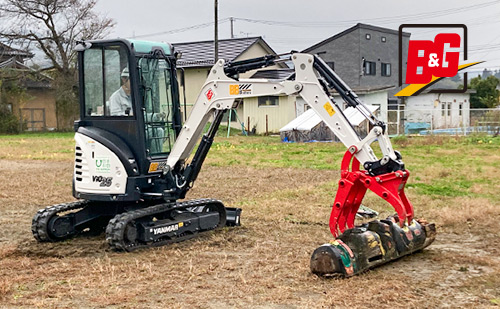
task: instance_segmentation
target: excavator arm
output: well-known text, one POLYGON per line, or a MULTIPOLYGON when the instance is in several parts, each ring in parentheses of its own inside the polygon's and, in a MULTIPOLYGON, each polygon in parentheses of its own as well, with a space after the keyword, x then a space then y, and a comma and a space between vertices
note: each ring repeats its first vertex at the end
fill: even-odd
POLYGON ((168 156, 166 173, 170 173, 175 180, 177 189, 184 192, 191 187, 199 172, 210 147, 224 112, 234 107, 236 99, 264 96, 300 95, 305 101, 321 118, 348 149, 343 167, 344 175, 341 185, 345 192, 340 192, 331 221, 331 231, 334 236, 343 231, 354 226, 354 216, 364 195, 363 188, 376 177, 389 173, 394 173, 396 181, 391 182, 391 188, 385 188, 384 184, 374 179, 372 187, 378 195, 389 196, 388 201, 393 205, 401 219, 401 227, 406 220, 411 221, 413 217, 413 209, 400 186, 402 181, 406 181, 408 173, 405 169, 400 154, 394 151, 388 136, 385 124, 376 118, 349 87, 317 56, 299 53, 295 53, 290 56, 295 68, 295 80, 272 81, 264 79, 235 79, 230 76, 263 66, 269 66, 276 63, 276 57, 270 56, 247 60, 241 62, 225 64, 224 60, 219 60, 212 68, 192 110, 168 156), (340 108, 329 94, 328 87, 335 89, 349 105, 355 107, 369 120, 373 127, 364 139, 360 138, 340 108), (213 119, 210 129, 202 138, 200 145, 191 162, 186 163, 209 119, 213 119), (359 167, 355 167, 355 175, 351 175, 349 171, 351 161, 355 164, 361 164, 368 173, 359 172, 359 167), (379 160, 370 145, 376 140, 383 156, 379 160), (363 184, 357 184, 351 177, 365 181, 363 184), (355 200, 350 196, 359 196, 355 200))
MULTIPOLYGON (((212 68, 202 88, 190 115, 183 127, 170 153, 167 164, 170 168, 174 168, 179 161, 184 162, 192 152, 203 129, 209 120, 220 111, 225 111, 232 108, 236 99, 264 96, 299 95, 309 104, 346 147, 356 146, 355 157, 363 164, 381 161, 375 155, 369 144, 377 140, 383 155, 384 161, 399 160, 392 147, 383 123, 376 118, 359 100, 353 91, 318 57, 307 54, 296 53, 291 56, 295 69, 295 80, 287 80, 276 82, 260 79, 235 80, 227 75, 245 72, 240 68, 235 68, 234 64, 225 65, 224 60, 219 60, 212 68), (340 108, 329 95, 325 83, 319 80, 315 71, 322 73, 321 77, 328 78, 325 82, 341 94, 349 105, 358 108, 370 121, 374 126, 370 133, 365 139, 361 139, 352 127, 340 108)), ((249 65, 250 60, 246 60, 242 66, 246 69, 252 69, 255 67, 249 65)), ((273 65, 273 61, 266 61, 264 65, 273 65)))

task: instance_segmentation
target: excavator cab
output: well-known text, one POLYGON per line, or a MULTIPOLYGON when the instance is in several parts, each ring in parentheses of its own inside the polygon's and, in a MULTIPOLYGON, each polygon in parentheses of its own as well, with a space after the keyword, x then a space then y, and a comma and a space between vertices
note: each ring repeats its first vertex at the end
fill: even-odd
POLYGON ((182 126, 175 66, 175 59, 172 46, 168 44, 129 40, 81 42, 78 46, 79 55, 80 93, 80 120, 75 123, 77 156, 75 160, 74 191, 75 197, 93 200, 136 201, 161 190, 153 185, 158 175, 160 163, 165 161, 182 126), (104 145, 102 149, 98 144, 104 145))

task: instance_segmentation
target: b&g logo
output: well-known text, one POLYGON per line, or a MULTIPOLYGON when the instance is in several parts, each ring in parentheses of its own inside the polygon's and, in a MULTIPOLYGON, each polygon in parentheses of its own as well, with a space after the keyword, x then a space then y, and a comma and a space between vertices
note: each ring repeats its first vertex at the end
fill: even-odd
MULTIPOLYGON (((444 78, 457 76, 458 72, 481 62, 460 63, 461 50, 463 53, 463 61, 467 61, 467 27, 462 24, 404 24, 399 27, 399 86, 407 85, 394 95, 397 96, 413 96, 417 95, 433 84, 444 78), (403 29, 407 28, 414 29, 422 28, 427 29, 441 29, 442 33, 437 34, 432 40, 409 40, 407 59, 406 63, 403 62, 403 29), (403 77, 403 65, 406 65, 406 76, 403 77), (457 31, 462 33, 461 36, 457 31)), ((428 92, 447 93, 464 93, 467 89, 467 73, 464 73, 463 80, 463 86, 456 89, 432 89, 428 92)))
POLYGON ((435 36, 434 41, 428 40, 410 40, 409 44, 407 65, 406 80, 406 84, 426 84, 431 82, 433 76, 438 77, 453 77, 458 73, 459 57, 459 52, 455 51, 451 52, 446 52, 444 47, 448 44, 450 48, 460 48, 461 39, 459 34, 455 33, 442 33, 435 36))

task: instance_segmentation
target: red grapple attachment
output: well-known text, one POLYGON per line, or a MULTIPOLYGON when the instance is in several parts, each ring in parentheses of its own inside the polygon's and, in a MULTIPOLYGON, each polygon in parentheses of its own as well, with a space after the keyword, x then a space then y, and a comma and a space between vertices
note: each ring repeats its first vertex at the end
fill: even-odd
POLYGON ((409 175, 407 169, 374 176, 365 171, 360 171, 360 162, 354 157, 355 149, 354 145, 346 153, 341 164, 341 177, 330 219, 330 229, 335 239, 329 243, 322 245, 312 253, 310 265, 312 273, 323 276, 339 276, 349 277, 382 264, 386 263, 427 247, 434 241, 436 234, 435 225, 422 220, 418 221, 414 220, 413 208, 403 191, 409 175), (398 214, 383 220, 376 220, 354 227, 354 219, 368 188, 393 206, 398 214))
POLYGON ((404 192, 404 188, 409 175, 409 170, 392 172, 375 176, 371 176, 367 171, 360 171, 360 162, 354 157, 354 153, 348 150, 344 155, 341 166, 341 176, 337 193, 333 206, 329 224, 331 233, 335 237, 344 232, 346 228, 350 229, 354 228, 354 220, 365 194, 368 189, 372 191, 393 206, 400 219, 398 223, 402 228, 406 223, 410 224, 414 216, 413 207, 404 192))

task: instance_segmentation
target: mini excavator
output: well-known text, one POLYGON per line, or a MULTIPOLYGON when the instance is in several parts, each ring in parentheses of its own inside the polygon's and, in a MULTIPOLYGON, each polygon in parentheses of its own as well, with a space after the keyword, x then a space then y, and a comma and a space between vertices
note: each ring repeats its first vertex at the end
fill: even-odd
POLYGON ((76 48, 78 55, 80 98, 80 120, 75 122, 75 154, 73 184, 73 195, 78 201, 50 206, 37 212, 32 221, 32 233, 38 242, 55 242, 83 234, 99 234, 105 231, 107 241, 112 250, 127 251, 163 245, 192 238, 201 233, 222 227, 240 225, 241 209, 225 207, 221 201, 213 199, 182 200, 197 178, 225 112, 235 107, 241 99, 260 96, 299 95, 321 118, 347 148, 341 166, 341 176, 329 223, 334 240, 317 248, 312 254, 310 267, 313 273, 325 276, 333 275, 350 276, 424 248, 435 239, 435 226, 414 219, 413 207, 403 191, 409 174, 402 161, 400 153, 393 150, 388 136, 386 124, 378 119, 322 59, 314 55, 299 53, 278 56, 274 55, 226 63, 221 59, 212 67, 187 120, 182 123, 176 67, 177 55, 170 44, 118 39, 79 42, 76 48), (369 189, 393 206, 397 214, 385 220, 377 220, 354 226, 355 217, 365 193, 369 189), (295 75, 286 80, 240 79, 239 73, 275 65, 282 61, 293 61, 295 75), (365 138, 360 138, 330 93, 331 88, 338 92, 348 106, 356 108, 369 122, 372 128, 365 138), (379 160, 370 145, 377 140, 382 156, 379 160), (203 134, 204 128, 210 122, 208 130, 203 134))

